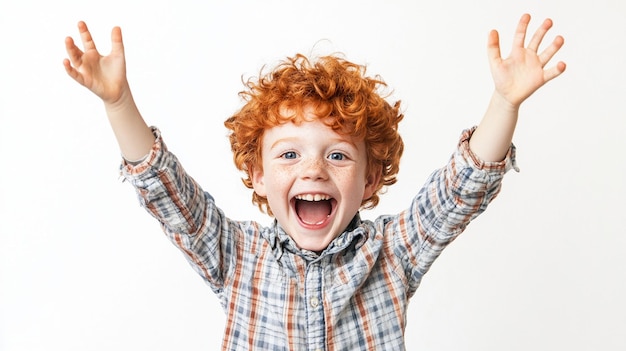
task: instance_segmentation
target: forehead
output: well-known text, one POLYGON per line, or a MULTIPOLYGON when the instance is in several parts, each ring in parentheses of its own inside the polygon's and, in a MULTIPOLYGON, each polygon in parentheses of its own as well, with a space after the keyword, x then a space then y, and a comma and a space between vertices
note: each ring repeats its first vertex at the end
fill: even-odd
POLYGON ((339 133, 331 127, 332 123, 319 118, 300 120, 296 119, 288 121, 273 127, 267 128, 263 134, 262 143, 266 147, 271 147, 275 144, 282 141, 297 142, 320 145, 325 144, 347 143, 356 146, 360 142, 348 133, 339 133))
POLYGON ((307 122, 319 121, 323 124, 329 127, 330 130, 337 134, 341 134, 346 136, 350 139, 357 140, 360 138, 355 138, 354 129, 354 121, 349 121, 344 117, 339 117, 333 114, 333 108, 328 103, 322 102, 318 103, 310 102, 302 105, 298 105, 294 107, 282 106, 279 109, 279 117, 273 120, 278 123, 270 125, 268 129, 274 126, 292 123, 290 124, 300 125, 307 122))

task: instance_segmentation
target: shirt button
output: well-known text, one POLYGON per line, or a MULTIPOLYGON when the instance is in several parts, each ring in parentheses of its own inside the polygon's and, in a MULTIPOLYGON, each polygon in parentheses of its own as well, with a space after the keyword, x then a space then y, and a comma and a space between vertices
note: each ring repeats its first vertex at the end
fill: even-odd
POLYGON ((318 307, 319 303, 319 299, 316 297, 312 297, 310 300, 310 305, 314 308, 318 307))

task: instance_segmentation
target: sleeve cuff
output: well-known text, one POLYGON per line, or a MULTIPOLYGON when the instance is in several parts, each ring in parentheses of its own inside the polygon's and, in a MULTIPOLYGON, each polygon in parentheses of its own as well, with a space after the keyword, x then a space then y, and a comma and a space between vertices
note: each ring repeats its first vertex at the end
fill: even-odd
POLYGON ((156 164, 159 158, 167 149, 166 145, 163 143, 160 130, 152 125, 151 130, 155 137, 155 140, 148 154, 141 159, 136 161, 131 161, 127 160, 122 157, 122 160, 120 168, 121 174, 124 178, 136 177, 147 171, 149 169, 156 164))
POLYGON ((516 147, 512 143, 505 157, 502 161, 492 162, 485 161, 478 157, 469 147, 469 141, 473 133, 476 129, 476 126, 473 127, 465 130, 461 134, 458 147, 461 154, 468 162, 468 164, 473 165, 475 168, 491 172, 496 172, 505 173, 512 169, 518 172, 520 171, 516 161, 516 147))

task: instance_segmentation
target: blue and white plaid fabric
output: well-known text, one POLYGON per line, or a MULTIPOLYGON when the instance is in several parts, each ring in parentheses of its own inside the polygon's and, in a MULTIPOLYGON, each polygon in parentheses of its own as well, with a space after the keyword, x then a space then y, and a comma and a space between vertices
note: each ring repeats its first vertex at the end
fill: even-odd
POLYGON ((136 165, 122 164, 124 178, 136 188, 143 206, 160 221, 166 234, 219 297, 227 318, 222 350, 404 350, 407 303, 418 287, 423 276, 445 247, 463 231, 471 220, 481 213, 499 192, 503 175, 515 165, 515 149, 512 145, 504 162, 483 163, 469 150, 468 141, 474 129, 463 131, 457 150, 444 167, 433 172, 407 209, 396 215, 382 216, 373 221, 363 221, 357 214, 345 232, 336 238, 322 254, 300 250, 276 222, 267 227, 255 222, 232 221, 216 206, 214 200, 185 172, 175 156, 167 151, 158 130, 154 129, 157 139, 150 153, 144 161, 136 165))

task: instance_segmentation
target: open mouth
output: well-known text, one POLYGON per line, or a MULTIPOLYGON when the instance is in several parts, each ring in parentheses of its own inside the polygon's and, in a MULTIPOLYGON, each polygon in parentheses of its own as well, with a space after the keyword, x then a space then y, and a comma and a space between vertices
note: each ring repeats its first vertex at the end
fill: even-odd
POLYGON ((336 205, 336 200, 327 195, 317 194, 302 194, 295 197, 295 202, 294 206, 296 213, 302 224, 313 227, 318 227, 323 225, 331 216, 336 205))

